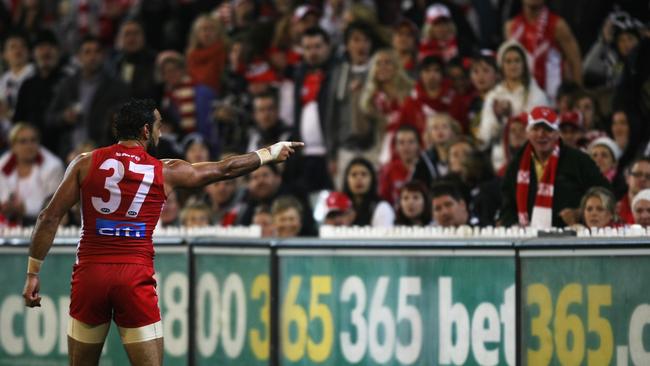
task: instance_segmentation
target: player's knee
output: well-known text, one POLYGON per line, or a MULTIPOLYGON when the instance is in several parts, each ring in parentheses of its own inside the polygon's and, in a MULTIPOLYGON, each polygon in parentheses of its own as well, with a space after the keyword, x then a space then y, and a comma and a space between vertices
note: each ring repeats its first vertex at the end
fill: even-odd
POLYGON ((68 325, 68 329, 67 333, 69 337, 79 342, 93 344, 103 343, 109 330, 110 323, 105 323, 97 325, 89 325, 71 317, 68 325))
POLYGON ((118 327, 122 342, 124 344, 143 342, 161 338, 163 337, 163 333, 162 322, 158 320, 158 322, 144 326, 136 328, 132 328, 118 327))

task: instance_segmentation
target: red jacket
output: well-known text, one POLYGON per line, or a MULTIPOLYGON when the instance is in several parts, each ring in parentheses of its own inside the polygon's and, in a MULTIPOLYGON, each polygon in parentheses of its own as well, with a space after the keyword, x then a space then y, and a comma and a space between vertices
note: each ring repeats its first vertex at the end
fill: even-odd
POLYGON ((426 119, 430 116, 442 112, 449 112, 452 101, 454 97, 454 91, 450 87, 448 82, 442 82, 441 91, 437 97, 433 98, 427 95, 421 82, 418 82, 410 95, 405 101, 400 113, 399 126, 407 124, 415 126, 421 134, 426 130, 426 119))
POLYGON ((392 205, 399 200, 399 192, 403 185, 409 181, 413 173, 404 165, 400 159, 395 158, 383 166, 380 171, 379 178, 379 193, 381 198, 387 201, 392 205))
POLYGON ((617 203, 616 210, 618 214, 620 222, 631 225, 635 223, 635 221, 632 213, 631 204, 628 194, 626 193, 621 200, 617 203))

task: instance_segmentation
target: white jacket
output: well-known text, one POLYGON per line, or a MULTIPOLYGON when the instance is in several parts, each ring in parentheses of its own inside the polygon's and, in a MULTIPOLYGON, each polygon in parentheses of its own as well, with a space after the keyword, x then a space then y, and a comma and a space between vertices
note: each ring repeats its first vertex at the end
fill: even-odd
POLYGON ((61 160, 42 146, 39 150, 39 157, 32 170, 29 177, 19 178, 15 166, 15 157, 11 151, 7 152, 0 157, 0 202, 6 202, 12 193, 17 194, 25 204, 25 216, 35 218, 41 210, 45 200, 49 197, 54 194, 63 177, 64 169, 61 160))

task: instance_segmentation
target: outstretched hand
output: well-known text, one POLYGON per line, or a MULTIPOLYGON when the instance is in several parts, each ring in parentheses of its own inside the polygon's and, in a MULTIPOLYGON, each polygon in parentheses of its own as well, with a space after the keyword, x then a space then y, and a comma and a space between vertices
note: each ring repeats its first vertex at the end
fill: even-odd
POLYGON ((258 150, 257 152, 260 157, 262 164, 282 162, 288 159, 291 155, 295 153, 295 148, 300 148, 304 146, 303 142, 286 141, 282 141, 274 144, 268 147, 258 150))
POLYGON ((28 307, 40 307, 41 296, 39 295, 40 287, 40 281, 38 275, 28 274, 26 280, 23 292, 23 297, 25 301, 25 305, 28 307))

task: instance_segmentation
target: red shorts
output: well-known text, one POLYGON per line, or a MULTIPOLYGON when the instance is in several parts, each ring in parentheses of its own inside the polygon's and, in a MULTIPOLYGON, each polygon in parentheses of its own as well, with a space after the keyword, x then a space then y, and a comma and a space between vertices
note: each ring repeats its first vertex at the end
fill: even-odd
POLYGON ((87 263, 73 265, 70 311, 71 317, 89 325, 97 325, 109 322, 112 317, 118 326, 128 328, 136 328, 155 323, 161 320, 156 289, 156 281, 153 277, 155 272, 153 267, 135 264, 113 264, 87 263))

